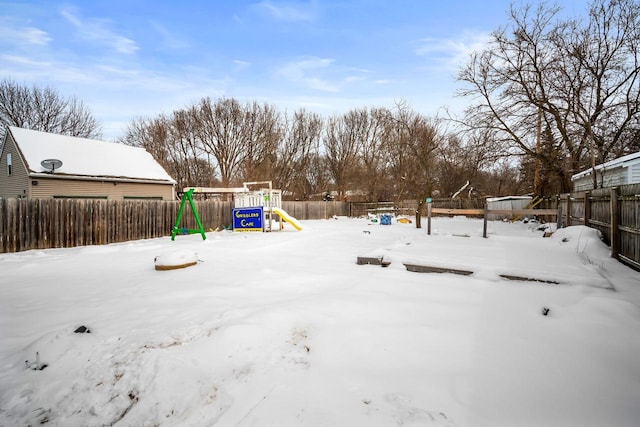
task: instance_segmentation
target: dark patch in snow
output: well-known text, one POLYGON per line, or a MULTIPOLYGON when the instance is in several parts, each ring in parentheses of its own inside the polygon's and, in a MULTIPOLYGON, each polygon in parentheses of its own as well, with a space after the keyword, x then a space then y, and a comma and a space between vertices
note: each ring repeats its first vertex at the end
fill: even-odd
POLYGON ((128 413, 138 402, 139 398, 138 399, 138 394, 134 391, 133 390, 128 393, 129 400, 130 398, 130 403, 116 419, 108 425, 113 426, 121 421, 128 413))
POLYGON ((504 274, 500 274, 499 276, 506 279, 513 281, 520 281, 535 282, 551 284, 560 284, 559 282, 552 280, 542 279, 512 275, 504 274))
POLYGON ((43 408, 39 408, 33 411, 34 413, 35 411, 35 417, 38 418, 38 423, 42 425, 47 424, 51 419, 51 409, 44 410, 43 408))
POLYGON ((360 265, 382 265, 382 263, 383 257, 357 257, 357 264, 360 265))
POLYGON ((451 268, 440 267, 411 264, 405 263, 404 265, 408 271, 422 273, 451 273, 461 275, 469 275, 473 274, 473 271, 451 268))
POLYGON ((36 352, 36 357, 35 361, 33 361, 25 360, 25 364, 28 369, 41 371, 45 369, 45 368, 49 366, 45 363, 42 363, 40 360, 39 352, 36 352))

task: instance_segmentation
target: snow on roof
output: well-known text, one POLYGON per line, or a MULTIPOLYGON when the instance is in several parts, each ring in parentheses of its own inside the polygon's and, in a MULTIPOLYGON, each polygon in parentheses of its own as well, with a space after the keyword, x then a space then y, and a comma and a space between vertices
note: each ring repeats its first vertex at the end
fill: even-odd
POLYGON ((14 127, 8 127, 24 158, 28 169, 33 173, 49 172, 49 170, 41 166, 41 161, 47 159, 57 159, 62 161, 62 166, 55 170, 55 174, 141 179, 175 182, 157 161, 145 149, 121 144, 55 134, 14 127))
POLYGON ((487 202, 495 202, 513 200, 530 200, 533 198, 530 196, 505 196, 501 197, 487 198, 487 202))
MULTIPOLYGON (((621 157, 617 158, 608 162, 595 166, 596 170, 610 169, 616 167, 628 167, 624 164, 636 160, 640 161, 640 151, 621 157)), ((571 179, 573 181, 589 175, 592 173, 592 169, 590 168, 578 173, 573 175, 571 179)))

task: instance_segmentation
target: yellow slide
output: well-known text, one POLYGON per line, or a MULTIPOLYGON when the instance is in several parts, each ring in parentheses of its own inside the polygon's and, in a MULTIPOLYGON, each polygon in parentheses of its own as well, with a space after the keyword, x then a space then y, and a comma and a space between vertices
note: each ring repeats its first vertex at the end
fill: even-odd
POLYGON ((273 213, 274 213, 280 216, 282 220, 292 225, 295 229, 299 231, 303 229, 302 228, 299 222, 294 218, 287 214, 287 212, 279 208, 273 208, 273 213))

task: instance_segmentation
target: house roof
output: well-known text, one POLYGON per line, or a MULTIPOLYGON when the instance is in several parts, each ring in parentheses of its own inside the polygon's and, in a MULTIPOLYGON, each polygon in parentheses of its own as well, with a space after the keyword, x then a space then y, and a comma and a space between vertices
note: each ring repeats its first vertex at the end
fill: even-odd
POLYGON ((45 173, 50 171, 41 165, 41 161, 47 159, 57 159, 62 161, 62 166, 55 170, 56 175, 66 175, 167 181, 175 184, 173 179, 153 157, 145 149, 121 144, 55 134, 14 127, 8 128, 22 155, 30 174, 45 173))
MULTIPOLYGON (((640 151, 621 157, 617 158, 608 162, 598 165, 595 168, 597 171, 616 168, 617 167, 627 167, 631 164, 636 164, 634 163, 640 162, 640 151)), ((572 182, 583 177, 588 176, 592 173, 592 169, 590 168, 583 171, 572 176, 572 182)))

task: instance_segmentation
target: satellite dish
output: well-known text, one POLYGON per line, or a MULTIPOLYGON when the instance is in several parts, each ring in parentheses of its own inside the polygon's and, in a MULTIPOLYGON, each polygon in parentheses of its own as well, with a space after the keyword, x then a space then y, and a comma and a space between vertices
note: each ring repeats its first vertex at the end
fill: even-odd
POLYGON ((61 160, 55 159, 46 159, 42 161, 41 162, 41 166, 46 169, 51 173, 52 173, 56 170, 54 169, 59 169, 62 165, 63 164, 61 160))

